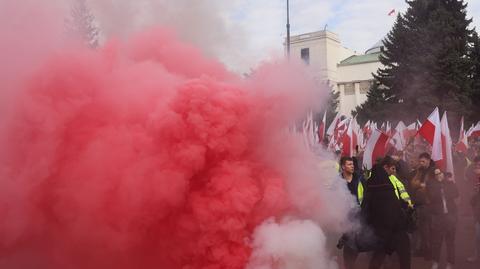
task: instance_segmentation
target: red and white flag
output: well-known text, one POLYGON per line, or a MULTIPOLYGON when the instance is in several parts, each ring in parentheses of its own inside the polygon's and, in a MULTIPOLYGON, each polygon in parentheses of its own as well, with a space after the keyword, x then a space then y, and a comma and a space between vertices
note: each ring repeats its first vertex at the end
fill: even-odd
POLYGON ((469 132, 468 138, 469 137, 480 137, 480 122, 478 122, 469 132))
POLYGON ((370 125, 371 127, 371 122, 369 119, 365 124, 363 128, 363 132, 366 134, 370 132, 371 128, 370 125))
POLYGON ((393 8, 388 14, 388 16, 391 16, 395 14, 396 12, 395 8, 394 10, 393 8))
POLYGON ((350 120, 349 118, 345 118, 344 120, 340 121, 339 122, 336 127, 334 131, 334 135, 336 138, 340 138, 347 129, 349 124, 350 120))
POLYGON ((365 145, 364 135, 363 130, 358 122, 355 117, 354 122, 353 131, 356 135, 357 141, 356 145, 363 149, 365 145))
POLYGON ((342 156, 346 156, 350 157, 354 156, 355 150, 355 148, 358 144, 358 139, 357 128, 356 119, 351 119, 349 121, 347 130, 343 133, 342 138, 342 156))
POLYGON ((386 149, 387 151, 386 145, 390 137, 376 128, 372 130, 372 133, 366 144, 363 159, 363 166, 367 169, 371 169, 376 160, 377 159, 383 157, 386 153, 386 149))
POLYGON ((385 122, 384 121, 380 127, 380 130, 383 132, 385 132, 386 128, 385 122))
POLYGON ((432 160, 436 162, 443 159, 442 149, 441 128, 441 124, 440 120, 438 106, 430 115, 420 128, 418 132, 432 147, 432 160))
POLYGON ((436 162, 438 166, 439 167, 445 172, 449 172, 453 174, 454 174, 453 166, 452 151, 452 141, 448 124, 447 114, 448 113, 444 112, 441 122, 441 130, 442 150, 442 154, 443 158, 440 160, 436 162))
POLYGON ((393 131, 391 127, 391 124, 388 120, 386 123, 385 131, 387 135, 391 136, 393 135, 393 131))
POLYGON ((318 129, 318 134, 319 142, 322 143, 325 138, 326 124, 326 110, 325 112, 322 121, 319 126, 318 129))
POLYGON ((334 118, 326 132, 327 135, 331 137, 334 135, 334 132, 337 126, 340 119, 340 115, 338 114, 336 114, 335 118, 334 118))
POLYGON ((400 121, 395 129, 395 133, 392 138, 395 149, 399 151, 403 151, 405 148, 407 144, 406 133, 407 128, 403 122, 404 121, 400 121))
POLYGON ((456 145, 456 151, 460 152, 467 153, 468 149, 468 141, 466 133, 464 129, 464 119, 462 116, 461 123, 460 133, 459 136, 459 140, 456 145))
POLYGON ((413 122, 413 123, 406 127, 405 133, 405 137, 407 141, 408 140, 415 136, 417 134, 418 128, 417 122, 413 122))

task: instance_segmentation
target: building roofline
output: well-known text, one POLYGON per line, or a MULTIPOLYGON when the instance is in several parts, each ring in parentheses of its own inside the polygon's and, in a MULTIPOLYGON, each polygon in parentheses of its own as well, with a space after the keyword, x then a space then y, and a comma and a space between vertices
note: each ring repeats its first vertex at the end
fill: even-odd
POLYGON ((377 53, 366 54, 362 55, 353 55, 343 60, 339 63, 338 62, 337 67, 346 66, 363 64, 370 63, 380 62, 379 58, 366 60, 361 61, 357 62, 349 62, 351 59, 359 57, 369 57, 375 55, 381 56, 381 52, 377 52, 377 53))
POLYGON ((340 41, 339 36, 335 33, 328 30, 319 30, 321 31, 317 31, 295 35, 291 36, 290 40, 291 44, 303 42, 307 40, 312 40, 326 38, 333 40, 339 43, 340 43, 340 41))

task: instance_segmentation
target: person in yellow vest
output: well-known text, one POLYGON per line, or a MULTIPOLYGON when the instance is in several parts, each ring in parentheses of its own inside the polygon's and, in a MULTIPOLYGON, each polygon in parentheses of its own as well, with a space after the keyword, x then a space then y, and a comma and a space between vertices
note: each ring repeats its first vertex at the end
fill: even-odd
MULTIPOLYGON (((355 198, 359 206, 360 206, 359 194, 363 195, 363 188, 364 180, 363 176, 361 172, 355 168, 355 160, 350 157, 342 157, 339 162, 340 166, 340 176, 345 182, 349 191, 355 198)), ((342 235, 342 236, 337 247, 342 248, 343 246, 343 261, 345 269, 353 269, 358 255, 358 250, 355 244, 355 235, 353 231, 342 235)), ((357 217, 352 216, 352 222, 357 217)))
MULTIPOLYGON (((359 169, 355 169, 354 159, 350 157, 342 157, 340 160, 340 176, 346 181, 349 191, 356 199, 360 207, 361 206, 364 198, 366 185, 371 175, 370 171, 366 171, 365 178, 359 169)), ((354 234, 345 234, 342 238, 343 242, 342 246, 343 250, 344 267, 347 269, 354 268, 355 261, 363 247, 355 245, 355 241, 360 241, 352 237, 354 234)), ((396 176, 396 166, 394 165, 388 167, 388 178, 396 198, 404 204, 410 207, 414 207, 409 195, 404 185, 396 176)), ((393 163, 396 164, 392 158, 386 157, 385 159, 389 160, 393 163)))
MULTIPOLYGON (((409 207, 413 207, 413 204, 409 194, 408 193, 403 183, 397 178, 396 173, 396 166, 391 166, 393 167, 389 167, 389 177, 388 177, 390 182, 394 188, 394 190, 396 197, 406 203, 409 207)), ((358 198, 360 205, 362 202, 364 197, 364 193, 365 189, 363 185, 364 184, 359 184, 357 192, 357 200, 358 198)), ((367 181, 371 176, 371 172, 367 170, 366 175, 367 181)))
POLYGON ((409 196, 404 187, 395 175, 396 169, 396 161, 388 155, 372 168, 371 174, 364 187, 364 191, 363 198, 361 202, 362 214, 368 227, 373 230, 375 244, 375 248, 370 263, 370 269, 379 269, 382 265, 386 256, 394 253, 398 254, 400 266, 401 269, 411 269, 410 241, 407 231, 407 217, 404 213, 404 207, 412 206, 409 196))

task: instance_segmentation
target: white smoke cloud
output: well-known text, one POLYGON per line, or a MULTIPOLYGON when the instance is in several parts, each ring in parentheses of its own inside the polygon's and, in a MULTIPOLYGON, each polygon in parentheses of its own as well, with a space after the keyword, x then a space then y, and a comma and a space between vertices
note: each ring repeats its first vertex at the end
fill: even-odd
POLYGON ((325 234, 319 226, 310 220, 302 220, 288 219, 278 222, 270 219, 257 228, 254 235, 254 240, 252 244, 253 249, 253 253, 246 269, 315 269, 319 268, 328 269, 334 269, 339 267, 335 261, 330 259, 325 247, 326 241, 325 234))
POLYGON ((242 48, 246 39, 242 29, 233 23, 229 16, 235 4, 234 2, 218 0, 204 0, 200 1, 182 0, 138 0, 134 1, 126 0, 90 0, 88 3, 97 19, 103 35, 107 37, 118 37, 123 38, 133 33, 149 26, 160 25, 174 28, 182 39, 199 47, 207 54, 218 58, 232 68, 237 70, 246 68, 243 62, 242 48))
POLYGON ((256 228, 252 241, 253 253, 246 269, 284 269, 337 268, 337 264, 333 257, 335 253, 330 253, 331 242, 336 240, 340 234, 354 228, 358 227, 358 222, 349 218, 351 212, 358 208, 343 179, 341 179, 336 168, 334 157, 320 149, 315 153, 309 152, 303 144, 301 137, 292 134, 289 138, 282 137, 282 142, 274 137, 266 143, 269 148, 278 143, 293 145, 287 152, 290 158, 281 155, 285 152, 270 151, 271 156, 265 156, 265 159, 276 159, 276 165, 283 165, 279 169, 286 177, 286 188, 293 207, 290 216, 280 220, 272 218, 256 228), (327 240, 327 235, 332 237, 327 240))

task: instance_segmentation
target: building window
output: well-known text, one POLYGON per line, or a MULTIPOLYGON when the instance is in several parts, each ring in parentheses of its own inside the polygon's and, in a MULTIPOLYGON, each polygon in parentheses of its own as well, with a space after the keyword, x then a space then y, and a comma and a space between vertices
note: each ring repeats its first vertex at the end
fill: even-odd
POLYGON ((310 58, 309 55, 309 48, 302 48, 301 51, 301 58, 308 66, 310 58))
POLYGON ((344 85, 344 89, 345 95, 355 95, 355 89, 354 85, 356 84, 352 83, 347 83, 345 84, 344 85))
POLYGON ((372 84, 372 82, 370 81, 364 81, 360 82, 360 93, 363 94, 367 94, 372 84))

